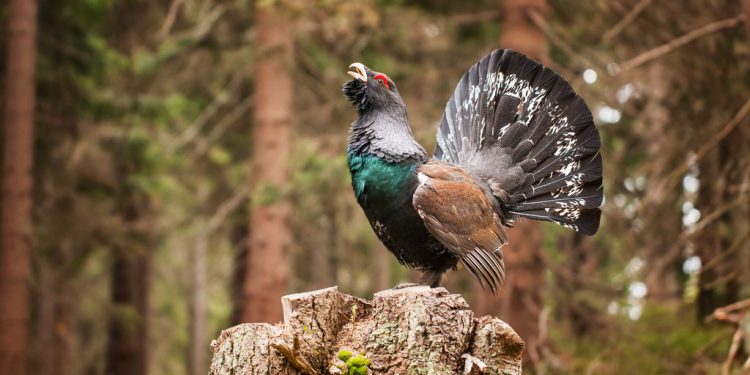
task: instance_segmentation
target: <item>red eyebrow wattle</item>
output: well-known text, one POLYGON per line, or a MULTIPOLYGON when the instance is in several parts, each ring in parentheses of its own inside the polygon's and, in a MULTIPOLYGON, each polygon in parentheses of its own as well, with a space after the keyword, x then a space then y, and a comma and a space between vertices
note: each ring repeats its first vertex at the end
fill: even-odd
POLYGON ((381 73, 378 73, 374 75, 373 79, 377 80, 382 79, 383 84, 387 87, 386 88, 390 89, 389 84, 389 79, 385 74, 381 73))

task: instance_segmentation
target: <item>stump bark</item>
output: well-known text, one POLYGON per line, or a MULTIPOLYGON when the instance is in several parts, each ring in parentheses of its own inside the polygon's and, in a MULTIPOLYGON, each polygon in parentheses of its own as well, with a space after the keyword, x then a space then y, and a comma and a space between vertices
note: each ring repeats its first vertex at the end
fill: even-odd
POLYGON ((499 319, 487 316, 476 318, 461 295, 450 294, 445 288, 418 287, 381 291, 370 301, 337 292, 336 287, 282 297, 285 322, 274 325, 263 323, 241 324, 223 331, 212 344, 214 353, 210 369, 211 375, 228 374, 341 374, 346 367, 337 355, 344 349, 365 356, 370 362, 368 374, 491 374, 520 375, 524 343, 511 327, 499 319))

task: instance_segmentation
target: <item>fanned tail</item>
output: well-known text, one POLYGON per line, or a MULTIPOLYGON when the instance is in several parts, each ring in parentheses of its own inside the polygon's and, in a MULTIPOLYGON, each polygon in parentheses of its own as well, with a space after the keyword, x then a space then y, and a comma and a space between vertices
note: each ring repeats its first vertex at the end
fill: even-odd
POLYGON ((600 139, 590 111, 584 102, 563 78, 551 70, 519 53, 508 50, 496 50, 482 59, 464 74, 447 104, 438 132, 435 158, 460 165, 486 182, 500 202, 506 224, 510 225, 519 217, 555 222, 584 234, 593 234, 598 230, 601 206, 603 202, 602 179, 602 161, 599 153, 600 139))

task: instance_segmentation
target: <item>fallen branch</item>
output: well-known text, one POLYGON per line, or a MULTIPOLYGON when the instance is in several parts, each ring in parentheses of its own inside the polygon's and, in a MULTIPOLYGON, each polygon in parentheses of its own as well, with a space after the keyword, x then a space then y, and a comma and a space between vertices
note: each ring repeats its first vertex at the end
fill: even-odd
MULTIPOLYGON (((715 309, 711 316, 707 318, 708 321, 713 320, 718 320, 738 325, 733 337, 727 357, 722 366, 722 375, 730 375, 732 371, 732 366, 737 356, 742 339, 750 335, 750 299, 746 299, 738 302, 715 309)), ((742 366, 742 374, 750 374, 750 354, 742 366)))

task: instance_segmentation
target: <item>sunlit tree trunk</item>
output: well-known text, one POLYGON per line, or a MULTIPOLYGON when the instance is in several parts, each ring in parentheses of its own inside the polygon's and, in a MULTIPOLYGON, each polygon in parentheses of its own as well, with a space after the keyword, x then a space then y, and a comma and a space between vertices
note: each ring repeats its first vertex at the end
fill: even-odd
MULTIPOLYGON (((533 353, 539 345, 539 318, 543 307, 542 294, 544 287, 544 267, 542 255, 540 223, 532 221, 522 220, 509 231, 510 244, 503 248, 506 267, 508 271, 505 285, 501 289, 499 295, 494 297, 474 284, 472 294, 479 297, 474 299, 473 304, 478 313, 498 316, 510 324, 527 344, 526 354, 533 353)), ((545 0, 507 0, 503 2, 500 47, 513 49, 541 62, 547 59, 547 42, 544 34, 530 20, 531 11, 543 16, 548 12, 545 0)))
POLYGON ((11 0, 7 3, 8 37, 7 46, 3 122, 4 126, 2 166, 2 196, 0 224, 0 374, 25 374, 27 367, 29 303, 29 285, 32 221, 31 217, 33 180, 32 175, 34 109, 35 105, 36 29, 37 4, 35 0, 11 0))
POLYGON ((252 181, 254 188, 252 195, 247 273, 244 284, 245 301, 241 321, 276 322, 283 318, 279 298, 286 292, 290 268, 290 245, 291 237, 289 223, 290 208, 285 196, 288 180, 287 160, 290 150, 290 139, 293 89, 291 74, 292 38, 290 23, 284 16, 278 3, 256 2, 257 38, 254 78, 255 84, 252 147, 252 181))

